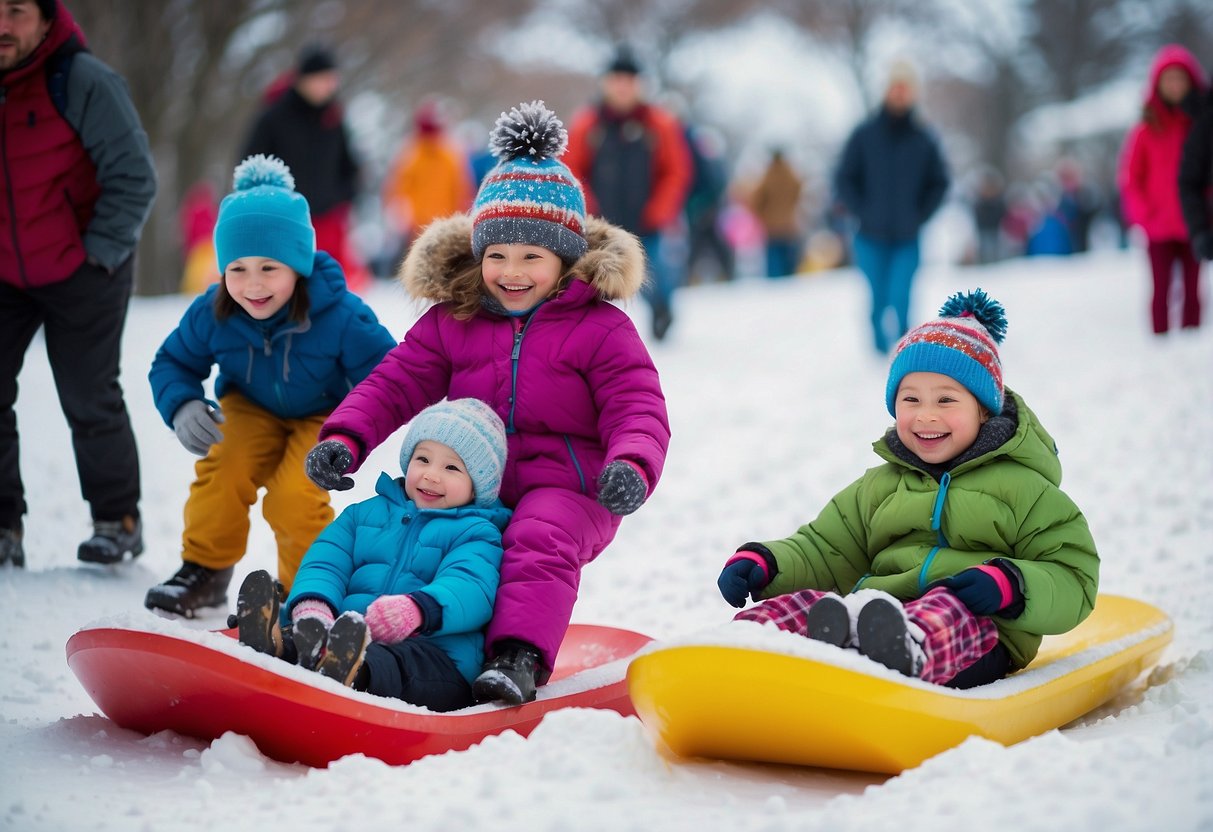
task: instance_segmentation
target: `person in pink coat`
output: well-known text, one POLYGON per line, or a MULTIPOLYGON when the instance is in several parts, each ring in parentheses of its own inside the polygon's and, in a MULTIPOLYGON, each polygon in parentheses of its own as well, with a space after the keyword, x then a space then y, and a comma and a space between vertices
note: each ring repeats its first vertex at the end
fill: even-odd
POLYGON ((504 535, 501 581, 486 638, 487 663, 472 687, 478 701, 527 702, 549 677, 577 597, 582 568, 597 557, 614 537, 622 516, 635 512, 649 497, 661 474, 671 434, 657 369, 629 316, 611 302, 636 296, 645 277, 643 248, 633 235, 587 214, 579 181, 558 159, 568 138, 560 120, 539 101, 503 113, 491 135, 491 148, 501 161, 484 179, 471 212, 434 221, 413 244, 398 275, 409 295, 433 304, 373 372, 328 417, 307 460, 308 475, 323 488, 346 489, 369 452, 422 410, 444 398, 479 398, 495 410, 506 426, 508 451, 500 498, 514 513, 504 535))
POLYGON ((1192 251, 1182 211, 1178 187, 1178 174, 1185 139, 1193 121, 1186 108, 1206 86, 1204 70, 1192 54, 1180 45, 1163 46, 1154 58, 1141 119, 1127 134, 1121 158, 1118 177, 1124 215, 1129 224, 1140 226, 1146 236, 1153 283, 1151 318, 1154 333, 1161 334, 1169 331, 1170 297, 1176 267, 1182 272, 1183 299, 1181 317, 1181 327, 1198 327, 1200 322, 1199 277, 1200 262, 1192 251))

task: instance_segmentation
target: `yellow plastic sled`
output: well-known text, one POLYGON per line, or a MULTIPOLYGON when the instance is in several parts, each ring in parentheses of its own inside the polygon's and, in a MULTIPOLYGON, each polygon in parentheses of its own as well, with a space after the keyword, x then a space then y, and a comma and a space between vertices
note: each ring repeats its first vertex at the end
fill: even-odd
POLYGON ((864 661, 862 671, 808 658, 749 648, 702 644, 655 645, 632 661, 628 671, 628 690, 639 718, 677 755, 782 763, 897 774, 975 735, 1009 745, 1065 724, 1105 703, 1155 663, 1172 637, 1172 622, 1160 609, 1125 596, 1099 595, 1093 614, 1071 633, 1045 638, 1037 658, 1023 671, 995 683, 963 692, 900 677, 864 661))

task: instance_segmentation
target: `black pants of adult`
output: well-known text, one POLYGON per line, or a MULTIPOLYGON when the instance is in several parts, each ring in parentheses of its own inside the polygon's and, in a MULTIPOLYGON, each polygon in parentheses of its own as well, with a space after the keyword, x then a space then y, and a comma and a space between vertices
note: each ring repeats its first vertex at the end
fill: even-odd
POLYGON ((367 650, 363 666, 368 672, 364 688, 367 692, 384 697, 395 698, 441 712, 449 711, 471 706, 475 701, 470 683, 463 677, 450 657, 430 639, 423 637, 414 637, 395 644, 372 643, 367 650))
MULTIPOLYGON (((119 380, 121 341, 132 291, 133 257, 111 273, 85 262, 66 280, 37 288, 22 288, 0 282, 0 528, 17 528, 28 509, 19 467, 20 447, 15 406, 18 393, 17 379, 29 347, 39 327, 43 328, 47 353, 60 405, 69 425, 82 497, 89 503, 93 520, 117 520, 137 513, 140 496, 140 471, 135 440, 119 380)), ((44 452, 36 426, 26 426, 26 465, 44 452)))

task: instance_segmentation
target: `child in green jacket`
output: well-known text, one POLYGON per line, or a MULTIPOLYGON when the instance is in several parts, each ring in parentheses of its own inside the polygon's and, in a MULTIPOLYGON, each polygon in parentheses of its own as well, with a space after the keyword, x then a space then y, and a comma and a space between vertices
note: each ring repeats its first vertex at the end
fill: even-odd
POLYGON ((1019 395, 1004 387, 998 349, 1007 328, 1002 306, 981 291, 951 296, 936 318, 910 331, 896 347, 886 387, 886 405, 896 424, 872 447, 886 462, 869 470, 831 500, 816 519, 785 539, 743 545, 726 564, 717 582, 723 597, 735 607, 744 607, 747 594, 760 604, 738 613, 736 619, 770 622, 783 629, 854 650, 906 675, 960 689, 992 682, 1030 663, 1044 635, 1069 631, 1091 613, 1097 593, 1099 559, 1084 516, 1060 487, 1061 469, 1054 442, 1019 395))

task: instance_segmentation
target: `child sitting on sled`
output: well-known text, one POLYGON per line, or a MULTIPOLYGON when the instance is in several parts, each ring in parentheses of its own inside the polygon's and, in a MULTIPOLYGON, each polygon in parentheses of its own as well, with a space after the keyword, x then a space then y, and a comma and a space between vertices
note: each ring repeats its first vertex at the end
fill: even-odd
POLYGON ((484 629, 492 613, 502 554, 502 531, 511 515, 498 498, 506 456, 506 436, 500 417, 477 399, 456 399, 430 406, 411 421, 400 455, 403 478, 380 473, 375 497, 347 507, 317 538, 307 552, 280 614, 278 586, 266 570, 249 573, 239 591, 236 618, 240 642, 262 652, 292 661, 356 689, 445 712, 473 704, 472 685, 484 659, 484 629))
POLYGON ((1084 515, 1060 488, 1061 468, 1053 441, 1021 397, 1004 387, 998 349, 1007 328, 1002 306, 980 291, 951 296, 936 318, 910 331, 896 347, 886 387, 886 405, 896 424, 873 447, 886 462, 869 470, 830 501, 817 518, 786 539, 744 544, 726 564, 717 582, 723 597, 735 607, 744 607, 747 594, 760 603, 736 615, 734 619, 773 623, 776 627, 857 651, 905 675, 960 689, 991 682, 1027 665, 1036 654, 1043 635, 1070 631, 1090 613, 1096 600, 1099 559, 1084 515))

